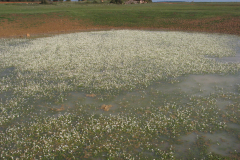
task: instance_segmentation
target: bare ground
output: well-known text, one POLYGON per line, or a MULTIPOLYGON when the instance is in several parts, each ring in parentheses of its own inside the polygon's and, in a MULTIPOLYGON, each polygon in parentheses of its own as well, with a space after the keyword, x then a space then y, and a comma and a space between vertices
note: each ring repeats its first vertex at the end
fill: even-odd
POLYGON ((71 17, 61 16, 55 14, 51 14, 51 16, 44 14, 29 15, 25 16, 18 14, 14 14, 10 15, 6 15, 4 19, 0 19, 0 37, 24 37, 28 35, 35 36, 39 36, 49 34, 56 34, 73 32, 95 30, 123 29, 137 29, 160 30, 168 30, 191 31, 203 32, 220 33, 240 35, 240 17, 230 17, 232 16, 218 17, 194 20, 169 19, 161 19, 157 20, 153 26, 145 27, 124 27, 102 26, 98 26, 94 25, 90 22, 85 20, 72 19, 71 17))

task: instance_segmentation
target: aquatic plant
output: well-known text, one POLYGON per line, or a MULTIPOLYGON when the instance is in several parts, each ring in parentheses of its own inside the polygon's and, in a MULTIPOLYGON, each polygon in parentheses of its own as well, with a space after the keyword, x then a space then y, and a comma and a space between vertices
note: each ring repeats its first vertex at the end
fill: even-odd
MULTIPOLYGON (((152 158, 173 159, 178 157, 175 148, 177 143, 181 143, 181 136, 190 133, 211 133, 228 130, 228 122, 239 124, 239 85, 236 93, 229 93, 217 86, 211 94, 201 95, 202 91, 200 86, 195 88, 198 95, 186 93, 177 88, 176 82, 181 81, 180 77, 192 74, 218 74, 223 75, 239 73, 240 63, 224 63, 217 61, 213 57, 235 56, 239 37, 226 35, 195 33, 152 31, 139 31, 121 30, 119 31, 106 31, 75 33, 35 39, 0 39, 0 157, 4 159, 28 159, 91 158, 95 157, 106 159, 116 158, 123 159, 137 159, 152 158), (217 103, 218 99, 223 100, 227 99, 234 103, 227 106, 231 111, 225 112, 218 108, 217 103), (164 88, 169 83, 173 83, 174 89, 168 93, 164 88), (71 107, 68 103, 75 93, 79 93, 76 99, 71 100, 71 107)), ((208 140, 196 141, 203 149, 205 155, 208 151, 207 145, 201 143, 208 140)), ((209 153, 208 157, 216 157, 216 155, 209 153)), ((189 150, 189 155, 194 156, 189 150)))

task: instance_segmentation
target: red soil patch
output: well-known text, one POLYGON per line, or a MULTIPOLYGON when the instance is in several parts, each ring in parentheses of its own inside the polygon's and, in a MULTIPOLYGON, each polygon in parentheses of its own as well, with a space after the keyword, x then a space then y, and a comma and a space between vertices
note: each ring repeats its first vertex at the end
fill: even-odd
POLYGON ((160 19, 155 21, 154 25, 150 26, 119 27, 107 26, 97 26, 90 22, 85 20, 71 19, 71 17, 60 15, 56 13, 51 15, 47 14, 23 15, 18 14, 6 15, 1 16, 6 18, 0 20, 0 37, 20 37, 27 36, 28 33, 31 36, 35 35, 48 34, 55 34, 81 31, 96 30, 121 29, 139 29, 162 30, 172 30, 187 31, 210 32, 230 34, 240 35, 240 17, 233 17, 229 16, 223 17, 218 17, 202 19, 192 20, 170 19, 160 19))
POLYGON ((97 27, 98 26, 93 26, 89 23, 85 21, 79 20, 71 20, 70 18, 66 17, 60 17, 56 14, 46 15, 47 14, 38 15, 40 14, 34 15, 27 15, 25 18, 24 15, 15 14, 11 14, 13 15, 2 16, 6 18, 0 21, 0 37, 10 37, 25 36, 28 34, 32 35, 45 34, 52 34, 56 33, 69 32, 77 30, 82 30, 93 29, 97 27))

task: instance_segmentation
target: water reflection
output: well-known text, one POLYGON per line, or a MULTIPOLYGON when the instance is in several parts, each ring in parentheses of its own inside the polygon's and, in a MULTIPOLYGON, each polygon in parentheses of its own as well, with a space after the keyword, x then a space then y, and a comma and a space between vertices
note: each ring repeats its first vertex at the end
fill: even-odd
POLYGON ((221 133, 207 134, 203 134, 206 140, 210 140, 210 144, 209 151, 218 154, 226 156, 227 156, 231 153, 230 152, 236 151, 235 150, 239 152, 240 146, 240 144, 235 142, 238 142, 238 138, 229 133, 225 132, 219 132, 221 133))
POLYGON ((226 76, 216 75, 191 75, 183 78, 185 78, 185 80, 176 85, 184 92, 190 94, 206 96, 207 95, 213 93, 217 91, 233 92, 237 92, 235 91, 236 87, 236 84, 238 84, 240 79, 240 76, 238 75, 230 75, 226 76))
POLYGON ((0 69, 0 78, 8 76, 16 69, 14 67, 10 67, 8 68, 7 68, 2 71, 0 69))
POLYGON ((227 63, 240 63, 240 41, 239 41, 237 46, 236 47, 236 51, 237 51, 235 56, 225 57, 219 58, 215 58, 217 61, 227 63))
MULTIPOLYGON (((225 115, 228 111, 227 107, 240 102, 238 101, 232 102, 234 101, 217 96, 223 93, 233 93, 237 96, 239 96, 235 89, 235 86, 239 81, 240 74, 234 75, 228 75, 224 76, 207 74, 209 75, 190 75, 177 78, 180 82, 176 83, 171 83, 164 81, 157 82, 144 89, 137 89, 130 92, 128 91, 115 96, 96 94, 90 94, 82 92, 71 92, 62 105, 51 105, 48 107, 55 108, 47 111, 55 112, 51 115, 56 117, 66 112, 71 112, 72 109, 81 107, 86 113, 97 115, 105 115, 105 116, 122 114, 127 115, 134 115, 140 117, 144 114, 149 114, 154 113, 160 114, 162 113, 171 118, 175 117, 176 111, 182 112, 181 109, 186 110, 188 105, 194 112, 198 112, 199 107, 205 108, 212 107, 213 111, 213 116, 223 116, 219 118, 224 121, 225 115), (168 111, 162 107, 171 102, 176 104, 176 109, 172 108, 168 111), (100 107, 103 105, 112 105, 109 111, 105 111, 100 107), (196 102, 189 100, 189 97, 197 97, 199 105, 196 105, 196 102), (209 99, 212 95, 213 97, 209 99)), ((201 146, 199 141, 203 141, 208 153, 213 153, 224 156, 229 156, 231 152, 240 148, 239 141, 237 136, 240 132, 240 125, 228 122, 226 124, 227 131, 221 131, 211 132, 206 129, 207 133, 196 130, 187 134, 182 134, 176 141, 169 143, 172 139, 169 137, 160 136, 159 139, 161 143, 156 144, 160 148, 164 150, 172 144, 174 147, 176 157, 186 158, 187 154, 190 150, 200 158, 201 146), (235 133, 230 131, 235 130, 235 133)), ((203 120, 204 117, 193 116, 197 122, 203 120)), ((150 154, 154 155, 150 152, 146 152, 146 155, 150 154)))
POLYGON ((240 49, 237 54, 235 55, 237 56, 230 57, 216 58, 216 60, 220 62, 231 63, 240 63, 240 49))

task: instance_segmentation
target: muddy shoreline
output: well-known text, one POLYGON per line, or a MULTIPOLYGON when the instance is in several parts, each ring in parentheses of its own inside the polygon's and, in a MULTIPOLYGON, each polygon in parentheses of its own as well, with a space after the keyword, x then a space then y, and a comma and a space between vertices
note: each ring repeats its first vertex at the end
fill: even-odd
POLYGON ((29 15, 24 17, 20 14, 13 14, 9 15, 4 15, 5 18, 0 20, 0 38, 14 38, 37 37, 67 33, 82 32, 90 31, 109 30, 120 30, 124 29, 137 30, 152 30, 175 31, 200 32, 213 33, 229 34, 236 35, 240 35, 240 18, 228 16, 229 17, 218 17, 202 19, 182 20, 184 19, 160 19, 157 24, 157 26, 109 26, 102 26, 94 25, 93 23, 86 20, 74 20, 66 16, 60 18, 57 14, 45 15, 47 14, 37 15, 29 15), (218 21, 218 23, 215 22, 218 21))

